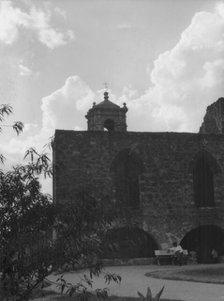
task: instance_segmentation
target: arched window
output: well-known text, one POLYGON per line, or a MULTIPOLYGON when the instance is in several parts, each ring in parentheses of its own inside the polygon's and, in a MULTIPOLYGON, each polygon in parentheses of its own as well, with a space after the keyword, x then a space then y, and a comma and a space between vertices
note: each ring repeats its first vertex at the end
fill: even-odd
POLYGON ((114 124, 114 121, 111 119, 107 119, 104 123, 104 128, 109 131, 114 131, 114 126, 115 128, 114 124))
POLYGON ((111 167, 111 171, 113 174, 113 180, 115 188, 116 194, 116 199, 123 205, 133 207, 139 207, 140 199, 139 177, 143 170, 143 164, 136 154, 129 149, 127 149, 120 152, 116 157, 112 163, 111 167))
POLYGON ((194 201, 197 207, 210 207, 214 206, 214 174, 217 169, 218 166, 216 160, 209 153, 205 151, 201 151, 196 155, 194 160, 193 163, 193 170, 192 168, 193 176, 193 183, 194 201))

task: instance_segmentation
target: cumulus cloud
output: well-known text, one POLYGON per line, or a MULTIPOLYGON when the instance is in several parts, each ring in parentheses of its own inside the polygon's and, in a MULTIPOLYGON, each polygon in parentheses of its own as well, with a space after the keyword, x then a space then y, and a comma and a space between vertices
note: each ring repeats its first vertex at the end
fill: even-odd
POLYGON ((29 12, 24 11, 18 7, 14 6, 12 1, 2 1, 0 4, 0 41, 4 42, 4 43, 9 45, 13 43, 18 37, 20 29, 23 28, 31 30, 37 35, 39 41, 46 46, 51 49, 67 43, 74 38, 74 33, 70 30, 66 30, 62 31, 53 27, 51 24, 52 12, 48 10, 37 9, 33 4, 29 12))
POLYGON ((19 137, 12 138, 8 144, 2 145, 0 147, 0 152, 15 156, 17 160, 23 158, 21 157, 29 147, 35 147, 40 150, 49 140, 54 134, 55 129, 84 130, 87 128, 87 122, 84 117, 88 109, 92 107, 92 103, 97 99, 94 93, 84 81, 78 76, 69 76, 66 80, 62 87, 43 98, 41 107, 42 113, 42 124, 38 126, 37 124, 29 123, 25 124, 23 134, 19 137))
MULTIPOLYGON (((121 104, 126 101, 129 107, 128 118, 129 130, 166 131, 196 131, 198 130, 207 105, 211 103, 221 96, 224 84, 224 61, 223 57, 224 43, 224 5, 221 1, 216 6, 213 12, 200 12, 194 15, 190 25, 183 31, 177 44, 170 50, 160 54, 158 58, 154 61, 154 65, 149 76, 149 87, 143 95, 139 96, 137 91, 131 87, 124 87, 122 95, 118 98, 110 92, 110 99, 121 104)), ((53 132, 55 128, 68 129, 86 129, 86 121, 84 116, 93 101, 100 101, 99 96, 97 96, 81 78, 77 76, 70 76, 66 80, 62 87, 42 99, 42 110, 43 122, 41 130, 41 135, 49 136, 53 132)), ((40 28, 41 24, 45 24, 45 18, 43 13, 39 13, 35 18, 37 27, 40 28)), ((34 10, 30 15, 35 15, 34 10)), ((101 90, 99 94, 103 94, 101 90)))
POLYGON ((7 44, 11 44, 16 38, 18 34, 18 27, 24 27, 28 26, 27 14, 23 12, 18 8, 13 7, 11 2, 9 1, 2 1, 0 4, 0 40, 6 43, 7 44))
MULTIPOLYGON (((121 97, 110 93, 110 99, 120 104, 126 102, 129 109, 127 117, 128 130, 141 131, 198 131, 207 106, 223 95, 224 79, 224 4, 220 1, 212 12, 200 12, 194 15, 190 25, 183 31, 177 44, 170 50, 160 54, 155 61, 149 76, 149 86, 143 95, 139 96, 137 91, 132 87, 124 87, 121 97)), ((42 125, 38 127, 26 125, 26 139, 20 140, 15 138, 10 141, 8 152, 16 154, 13 159, 20 153, 24 153, 28 146, 35 146, 39 148, 45 144, 56 128, 65 129, 85 130, 87 126, 84 116, 94 101, 98 102, 102 100, 78 75, 67 77, 64 84, 55 91, 42 99, 42 125)), ((39 13, 35 23, 38 28, 42 28, 40 24, 48 24, 49 20, 47 16, 39 13)), ((19 22, 16 21, 14 36, 16 36, 19 22)), ((18 11, 17 17, 24 12, 18 11)), ((3 37, 0 30, 0 40, 3 37)))
POLYGON ((214 12, 200 12, 194 15, 190 25, 184 31, 181 35, 179 42, 170 50, 163 53, 154 61, 154 65, 150 75, 150 86, 143 96, 128 102, 130 109, 129 113, 131 126, 135 130, 138 123, 139 130, 166 131, 198 131, 201 122, 207 106, 221 96, 222 96, 224 83, 224 62, 223 58, 224 48, 224 3, 221 2, 216 5, 214 12), (137 122, 142 114, 141 122, 137 122), (131 112, 134 108, 134 113, 131 112))
POLYGON ((26 123, 24 124, 23 133, 30 132, 31 130, 38 129, 38 124, 34 123, 26 123))
POLYGON ((32 73, 32 71, 26 66, 21 63, 19 65, 19 74, 22 76, 30 76, 32 73))
MULTIPOLYGON (((10 139, 9 143, 0 145, 0 153, 7 154, 7 161, 4 168, 10 168, 10 165, 15 165, 22 162, 24 154, 28 148, 33 147, 40 151, 42 150, 44 146, 50 142, 50 139, 54 134, 55 129, 82 130, 86 130, 87 126, 87 122, 84 117, 89 108, 91 108, 93 101, 96 101, 96 95, 80 77, 75 75, 68 77, 62 87, 43 98, 41 107, 42 113, 42 122, 41 126, 31 123, 25 124, 23 133, 21 136, 10 139)), ((51 192, 51 180, 42 182, 44 191, 51 192)), ((47 149, 47 150, 51 158, 51 151, 47 149)))
POLYGON ((81 80, 79 76, 72 76, 67 78, 64 85, 59 89, 54 92, 50 95, 43 98, 41 107, 43 114, 43 130, 47 131, 51 130, 52 131, 57 128, 64 129, 73 129, 76 127, 84 129, 86 128, 86 121, 84 120, 84 116, 87 111, 90 107, 95 98, 95 94, 93 92, 83 80, 81 80))

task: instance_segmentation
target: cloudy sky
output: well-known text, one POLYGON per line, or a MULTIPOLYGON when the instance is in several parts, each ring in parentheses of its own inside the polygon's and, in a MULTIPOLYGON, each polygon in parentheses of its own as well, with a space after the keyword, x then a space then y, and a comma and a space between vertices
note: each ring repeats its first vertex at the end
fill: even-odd
MULTIPOLYGON (((24 133, 18 137, 7 127, 1 135, 0 150, 7 159, 6 167, 19 162, 28 147, 33 146, 40 150, 53 134, 55 129, 63 129, 86 130, 85 114, 94 101, 101 102, 105 82, 109 84, 110 99, 119 104, 126 102, 129 109, 127 117, 128 131, 160 131, 197 132, 204 116, 206 107, 224 94, 224 1, 204 0, 41 0, 32 1, 26 0, 10 1, 0 0, 0 103, 10 103, 14 109, 14 115, 7 120, 8 125, 15 120, 21 120, 25 125, 24 133)), ((43 184, 45 190, 50 191, 50 182, 43 184)))

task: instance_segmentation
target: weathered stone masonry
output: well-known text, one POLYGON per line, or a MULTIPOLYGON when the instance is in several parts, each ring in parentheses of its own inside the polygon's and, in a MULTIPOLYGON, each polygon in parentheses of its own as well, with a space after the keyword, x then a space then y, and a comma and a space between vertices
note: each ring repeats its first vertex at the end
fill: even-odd
MULTIPOLYGON (((214 226, 223 231, 224 225, 224 135, 212 133, 213 134, 173 133, 166 132, 162 133, 114 131, 72 131, 56 130, 53 155, 54 169, 54 202, 63 202, 70 200, 81 183, 90 183, 97 189, 102 192, 114 191, 113 175, 111 171, 111 167, 115 159, 120 152, 127 149, 136 154, 143 161, 143 171, 139 177, 139 185, 140 201, 139 208, 133 210, 139 228, 144 230, 154 238, 160 248, 171 245, 174 240, 182 241, 186 234, 201 226, 214 226), (214 191, 214 206, 197 207, 194 198, 194 179, 193 172, 195 159, 200 152, 212 157, 217 167, 213 169, 214 191)), ((224 248, 219 250, 224 253, 224 248)))

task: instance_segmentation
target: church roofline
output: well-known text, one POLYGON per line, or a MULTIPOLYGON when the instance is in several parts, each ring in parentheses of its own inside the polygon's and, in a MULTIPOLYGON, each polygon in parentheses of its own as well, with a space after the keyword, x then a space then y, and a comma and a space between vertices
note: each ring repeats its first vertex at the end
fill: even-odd
POLYGON ((109 100, 109 94, 106 90, 106 92, 104 92, 104 100, 101 102, 97 104, 94 101, 93 106, 90 110, 99 109, 97 108, 104 109, 120 109, 122 108, 118 105, 114 103, 109 100))
MULTIPOLYGON (((211 137, 213 136, 217 137, 224 138, 224 135, 222 134, 216 133, 212 133, 206 134, 208 133, 187 132, 170 132, 166 131, 162 132, 138 131, 118 132, 120 131, 116 132, 112 132, 114 136, 119 135, 131 135, 129 136, 136 135, 141 136, 145 135, 145 136, 149 135, 156 136, 163 136, 161 135, 168 136, 193 136, 202 137, 206 139, 206 137, 211 137)), ((55 135, 60 134, 67 134, 94 135, 108 135, 108 132, 106 131, 94 131, 82 130, 84 131, 68 130, 56 129, 55 131, 55 135)))

